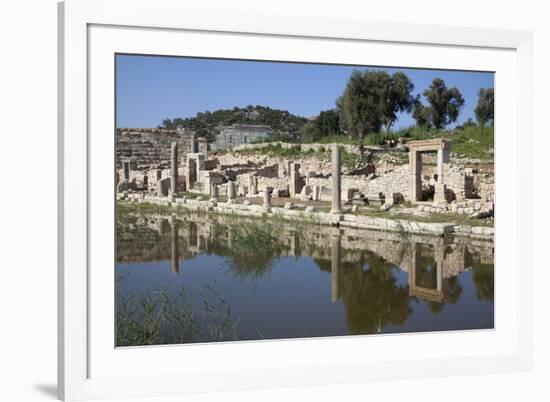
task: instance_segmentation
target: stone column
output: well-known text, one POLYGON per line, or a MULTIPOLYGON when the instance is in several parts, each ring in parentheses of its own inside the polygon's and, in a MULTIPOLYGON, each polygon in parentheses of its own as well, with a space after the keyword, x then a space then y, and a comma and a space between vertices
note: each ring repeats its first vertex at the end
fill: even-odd
POLYGON ((194 137, 192 138, 191 139, 190 148, 190 152, 193 153, 197 153, 198 151, 197 141, 194 137))
POLYGON ((332 204, 331 213, 341 213, 341 198, 340 161, 340 150, 338 144, 333 144, 332 147, 332 204))
POLYGON ((251 174, 249 174, 248 177, 248 195, 250 196, 255 195, 258 193, 257 184, 257 177, 251 174))
POLYGON ((443 176, 444 172, 443 167, 443 149, 441 148, 439 148, 437 152, 437 168, 438 180, 436 180, 440 183, 443 183, 443 176))
POLYGON ((269 212, 271 209, 271 196, 273 188, 271 187, 266 187, 266 190, 264 191, 263 204, 264 209, 269 212))
POLYGON ((206 138, 201 138, 197 140, 198 142, 198 152, 203 153, 205 159, 208 159, 208 144, 206 138))
POLYGON ((409 156, 410 180, 410 201, 413 202, 420 201, 422 197, 422 187, 421 176, 422 162, 421 153, 411 149, 409 156))
POLYGON ((321 185, 317 184, 313 186, 313 200, 316 201, 320 201, 321 197, 321 185))
POLYGON ((290 166, 290 181, 289 190, 290 196, 291 198, 295 198, 297 194, 298 189, 297 188, 297 183, 299 179, 298 165, 294 163, 293 162, 290 166))
POLYGON ((228 199, 228 203, 232 204, 235 203, 236 197, 236 192, 235 183, 232 181, 228 181, 227 194, 228 199))
POLYGON ((125 181, 129 181, 130 179, 130 161, 123 161, 123 180, 125 181))
POLYGON ((340 254, 340 235, 332 235, 331 238, 331 299, 333 303, 336 303, 339 297, 339 276, 340 254))
POLYGON ((217 185, 213 183, 212 182, 211 193, 211 201, 216 202, 218 202, 219 196, 219 190, 217 185))
POLYGON ((172 142, 171 145, 171 197, 175 197, 177 192, 178 170, 178 153, 177 142, 172 142))

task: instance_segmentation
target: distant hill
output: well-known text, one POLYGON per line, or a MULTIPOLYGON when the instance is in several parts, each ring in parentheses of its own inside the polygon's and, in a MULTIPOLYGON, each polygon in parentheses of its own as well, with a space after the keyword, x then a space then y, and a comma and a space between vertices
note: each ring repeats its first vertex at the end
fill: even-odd
POLYGON ((250 106, 244 108, 222 109, 214 111, 199 112, 195 117, 181 119, 183 118, 164 119, 159 128, 175 129, 179 126, 196 131, 201 136, 206 136, 211 142, 219 131, 219 127, 237 124, 246 124, 267 125, 271 127, 274 132, 274 136, 283 138, 288 137, 289 139, 296 138, 301 127, 309 121, 306 118, 292 114, 285 110, 278 110, 263 106, 250 106))

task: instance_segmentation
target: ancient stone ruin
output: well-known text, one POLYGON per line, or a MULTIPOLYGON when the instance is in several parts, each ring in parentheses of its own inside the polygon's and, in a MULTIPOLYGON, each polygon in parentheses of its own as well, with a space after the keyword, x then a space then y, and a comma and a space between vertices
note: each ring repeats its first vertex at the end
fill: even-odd
POLYGON ((251 208, 258 204, 265 211, 271 211, 277 206, 289 211, 301 205, 308 212, 325 209, 335 215, 355 211, 359 208, 377 206, 386 212, 396 204, 406 203, 420 213, 454 213, 477 214, 481 217, 492 215, 494 200, 494 176, 492 164, 480 164, 476 167, 467 167, 451 161, 451 143, 444 139, 409 141, 404 146, 409 150, 401 153, 409 161, 390 159, 384 149, 370 149, 367 156, 355 146, 338 144, 277 144, 282 147, 299 149, 299 156, 294 158, 267 155, 260 152, 238 152, 250 149, 260 150, 265 144, 243 144, 230 153, 210 151, 206 140, 189 131, 152 129, 126 129, 117 131, 117 159, 116 188, 122 198, 132 194, 132 198, 166 197, 168 201, 176 201, 184 194, 202 194, 204 199, 233 205, 240 204, 251 208), (356 155, 357 166, 342 165, 341 150, 349 155, 356 155), (309 157, 313 153, 319 157, 309 157))

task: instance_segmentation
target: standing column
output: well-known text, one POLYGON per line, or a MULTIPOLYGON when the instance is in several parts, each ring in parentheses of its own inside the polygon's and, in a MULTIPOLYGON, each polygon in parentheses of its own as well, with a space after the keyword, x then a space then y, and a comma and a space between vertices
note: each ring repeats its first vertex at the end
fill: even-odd
POLYGON ((177 190, 178 170, 178 155, 177 142, 172 142, 171 145, 171 196, 175 198, 177 190))
POLYGON ((290 168, 290 183, 289 190, 290 196, 291 198, 295 198, 297 194, 297 182, 299 178, 298 165, 294 163, 291 163, 290 168))
POLYGON ((331 254, 331 299, 333 303, 337 302, 339 295, 339 276, 340 254, 340 235, 332 235, 331 240, 332 251, 331 254))
POLYGON ((264 193, 263 204, 264 209, 269 212, 271 209, 271 197, 273 188, 271 187, 266 187, 266 189, 264 193))
POLYGON ((420 201, 422 197, 422 184, 421 180, 422 160, 421 153, 415 150, 411 150, 409 156, 410 162, 409 164, 411 181, 410 184, 410 201, 413 202, 420 201))
POLYGON ((232 204, 235 203, 236 195, 235 183, 232 181, 228 181, 227 195, 228 199, 228 203, 232 204))
POLYGON ((443 183, 443 173, 444 171, 443 166, 444 152, 442 148, 439 148, 437 152, 437 168, 438 180, 436 180, 440 183, 443 183))
POLYGON ((191 153, 196 153, 198 152, 197 141, 194 137, 192 138, 191 139, 191 153))
POLYGON ((129 181, 130 179, 130 162, 128 161, 123 161, 123 180, 125 181, 129 181))
POLYGON ((340 169, 340 152, 338 144, 333 144, 332 147, 332 206, 331 213, 341 213, 341 192, 340 169))
POLYGON ((211 201, 216 202, 217 204, 219 197, 219 190, 217 185, 213 183, 212 182, 211 193, 211 201))

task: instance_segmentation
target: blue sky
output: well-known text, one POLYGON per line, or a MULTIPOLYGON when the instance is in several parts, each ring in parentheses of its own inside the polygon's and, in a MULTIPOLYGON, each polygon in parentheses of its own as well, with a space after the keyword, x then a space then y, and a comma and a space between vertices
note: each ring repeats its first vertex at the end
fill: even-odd
MULTIPOLYGON (((378 67, 244 61, 155 56, 117 55, 117 127, 156 127, 166 118, 191 117, 200 112, 252 105, 259 105, 286 110, 294 114, 307 117, 317 115, 320 111, 334 108, 337 97, 341 95, 353 69, 382 69, 389 72, 404 71, 413 81, 415 94, 423 92, 435 77, 442 78, 448 87, 457 86, 466 101, 457 123, 473 118, 479 89, 494 86, 494 73, 378 67)), ((410 114, 402 114, 398 119, 393 128, 405 127, 415 123, 410 114)))

